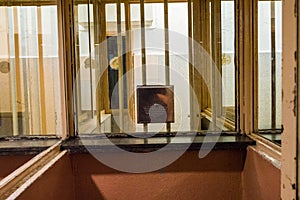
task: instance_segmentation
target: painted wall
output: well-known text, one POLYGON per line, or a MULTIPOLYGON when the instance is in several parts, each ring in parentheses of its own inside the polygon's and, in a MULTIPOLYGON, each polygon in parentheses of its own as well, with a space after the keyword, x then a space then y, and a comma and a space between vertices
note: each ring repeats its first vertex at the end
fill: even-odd
MULTIPOLYGON (((245 153, 238 151, 212 151, 206 158, 199 160, 197 151, 191 151, 185 153, 182 157, 168 167, 156 172, 141 174, 135 174, 121 173, 105 166, 91 156, 86 154, 76 155, 72 156, 73 167, 75 174, 75 187, 77 199, 122 199, 126 200, 139 199, 227 199, 241 199, 241 171, 243 167, 245 153)), ((112 154, 112 157, 117 156, 112 154)))
POLYGON ((25 200, 31 199, 33 200, 37 199, 52 200, 56 199, 58 200, 62 199, 63 200, 69 200, 75 199, 74 183, 74 179, 73 179, 71 162, 69 157, 66 153, 58 162, 44 173, 41 178, 37 179, 27 190, 20 195, 18 199, 25 200))
POLYGON ((18 156, 0 156, 0 180, 7 176, 19 167, 26 163, 28 161, 34 156, 30 155, 20 155, 18 156))
MULTIPOLYGON (((190 151, 185 153, 182 157, 172 164, 162 170, 151 173, 139 174, 135 174, 123 173, 110 168, 102 164, 89 154, 77 154, 69 155, 67 154, 31 185, 18 199, 119 199, 210 199, 241 199, 241 171, 243 167, 245 152, 239 151, 212 151, 206 158, 199 160, 197 151, 190 151)), ((110 155, 115 158, 119 156, 112 154, 110 155)), ((168 156, 168 153, 163 153, 163 156, 168 156)))
POLYGON ((276 168, 272 163, 263 156, 256 151, 253 147, 248 147, 247 151, 247 155, 244 169, 242 173, 243 200, 254 200, 252 199, 261 200, 275 200, 280 199, 280 169, 276 168))
MULTIPOLYGON (((257 152, 250 148, 246 151, 236 150, 216 150, 211 152, 208 156, 203 159, 198 159, 198 151, 188 151, 184 155, 171 165, 161 170, 152 173, 136 174, 123 173, 110 168, 101 163, 89 154, 67 154, 26 190, 19 199, 119 199, 129 200, 136 199, 149 199, 153 200, 158 199, 214 199, 224 199, 237 200, 260 199, 273 200, 280 199, 280 170, 265 159, 257 152)), ((118 158, 118 154, 108 153, 113 159, 118 158)), ((162 156, 169 156, 166 152, 162 156)))

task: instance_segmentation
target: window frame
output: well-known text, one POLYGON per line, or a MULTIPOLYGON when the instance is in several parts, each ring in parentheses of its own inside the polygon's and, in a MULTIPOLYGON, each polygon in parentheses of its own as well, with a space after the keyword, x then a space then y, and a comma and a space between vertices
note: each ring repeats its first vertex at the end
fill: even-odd
MULTIPOLYGON (((279 146, 281 146, 281 135, 283 132, 283 125, 282 126, 281 124, 281 128, 276 128, 276 114, 272 108, 277 106, 276 105, 276 93, 275 93, 274 94, 272 90, 271 99, 272 97, 271 106, 271 115, 272 119, 271 120, 271 124, 272 124, 270 129, 260 129, 258 126, 258 122, 259 118, 258 113, 258 108, 259 104, 258 97, 258 45, 258 2, 264 0, 253 0, 253 17, 254 25, 253 29, 254 43, 254 49, 253 47, 255 61, 253 64, 254 73, 253 86, 254 84, 253 91, 253 96, 254 100, 253 109, 253 122, 254 120, 253 127, 253 131, 252 131, 254 138, 258 138, 259 140, 268 141, 275 144, 279 146)), ((272 88, 275 87, 275 81, 277 81, 272 78, 275 77, 275 73, 273 63, 272 66, 272 70, 271 74, 272 80, 272 88)), ((277 1, 281 1, 282 3, 283 8, 283 4, 282 0, 274 0, 273 2, 277 1)), ((282 104, 282 115, 284 110, 283 106, 283 102, 282 104)), ((282 83, 282 92, 284 88, 283 85, 283 81, 282 83)), ((282 77, 283 75, 284 71, 282 69, 282 77)), ((282 18, 282 26, 284 20, 282 18)), ((272 1, 266 0, 267 1, 271 2, 272 1)), ((277 91, 275 92, 280 92, 281 91, 277 91)), ((283 54, 282 57, 283 59, 283 54)), ((282 65, 283 67, 283 62, 282 65)))
MULTIPOLYGON (((43 107, 41 107, 41 120, 40 124, 41 134, 29 134, 24 136, 29 138, 33 137, 44 138, 60 137, 61 138, 66 138, 67 134, 66 119, 67 118, 65 110, 66 105, 64 87, 65 89, 65 84, 63 62, 63 53, 64 51, 62 47, 62 30, 61 23, 62 25, 61 12, 61 2, 55 0, 27 1, 28 0, 21 1, 17 0, 7 1, 0 1, 0 6, 14 9, 13 10, 13 20, 18 20, 18 7, 36 6, 36 24, 37 28, 36 30, 37 34, 36 36, 38 45, 37 54, 39 59, 37 62, 39 66, 43 66, 43 52, 42 43, 43 37, 40 33, 43 25, 41 20, 42 10, 41 12, 42 6, 56 6, 57 13, 58 47, 58 62, 60 67, 58 69, 59 76, 56 77, 58 81, 60 86, 59 97, 58 101, 61 108, 61 112, 57 113, 58 117, 56 116, 55 120, 59 120, 60 124, 57 131, 50 134, 46 134, 42 135, 46 129, 46 109, 43 107)), ((45 102, 46 98, 44 86, 44 78, 46 73, 45 70, 40 67, 39 74, 42 78, 43 81, 39 81, 39 87, 42 88, 39 94, 40 94, 41 102, 45 102)), ((15 42, 14 46, 15 50, 16 58, 17 65, 20 65, 19 45, 15 42)), ((24 137, 23 133, 13 131, 13 136, 3 136, 4 138, 15 137, 24 137)), ((18 123, 13 122, 15 129, 19 129, 18 123)), ((20 40, 18 35, 14 39, 18 43, 20 40)), ((17 31, 19 32, 19 26, 17 23, 17 31)), ((21 81, 16 79, 17 84, 21 81)), ((18 69, 17 73, 20 73, 20 69, 18 69)), ((20 114, 17 110, 18 115, 20 114)))
MULTIPOLYGON (((257 0, 235 0, 235 61, 235 78, 236 82, 235 86, 236 96, 235 103, 236 107, 235 112, 235 133, 249 134, 257 132, 257 95, 255 91, 257 91, 257 59, 255 55, 257 47, 257 38, 257 27, 254 25, 257 21, 257 13, 252 11, 257 9, 257 0), (243 27, 242 29, 236 27, 243 27)), ((60 55, 60 64, 63 66, 61 79, 63 83, 62 88, 62 93, 64 97, 65 112, 63 112, 63 118, 62 125, 65 131, 62 135, 63 140, 69 137, 74 137, 78 136, 78 130, 76 126, 77 119, 74 115, 74 103, 76 103, 73 97, 74 91, 73 83, 76 77, 76 57, 75 55, 76 51, 74 47, 76 46, 75 37, 74 16, 74 2, 67 0, 57 2, 58 10, 59 44, 61 44, 59 49, 60 55)), ((94 43, 98 43, 107 36, 106 31, 100 31, 105 25, 105 21, 100 19, 105 19, 105 5, 108 3, 115 3, 117 2, 108 0, 103 2, 81 1, 75 3, 94 3, 94 13, 98 13, 99 24, 95 28, 95 35, 97 39, 94 43)), ((196 8, 205 9, 196 2, 177 0, 164 1, 160 0, 148 0, 144 2, 154 3, 187 2, 189 11, 195 10, 196 8)), ((127 1, 117 1, 120 3, 124 3, 125 7, 130 7, 130 4, 135 4, 141 1, 129 0, 127 1)), ((199 34, 197 31, 189 26, 189 35, 195 35, 199 34)), ((97 103, 103 94, 103 91, 97 90, 97 103)), ((197 13, 193 12, 194 17, 189 13, 190 25, 192 22, 192 18, 197 17, 197 13)), ((101 113, 97 111, 96 115, 101 121, 101 113)), ((130 26, 130 19, 126 25, 127 30, 130 26)), ((228 126, 233 126, 231 122, 227 120, 228 126)), ((13 5, 17 5, 21 2, 14 1, 13 5)), ((207 110, 205 114, 213 116, 207 110)), ((106 63, 101 58, 99 62, 106 63)), ((127 14, 127 18, 131 16, 127 14)), ((97 107, 102 106, 97 104, 97 107)))

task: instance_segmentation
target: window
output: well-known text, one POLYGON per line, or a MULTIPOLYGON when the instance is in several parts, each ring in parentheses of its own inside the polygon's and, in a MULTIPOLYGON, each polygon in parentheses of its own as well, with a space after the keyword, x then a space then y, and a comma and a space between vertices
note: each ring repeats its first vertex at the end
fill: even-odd
POLYGON ((195 2, 192 8, 192 2, 146 3, 141 2, 115 3, 96 3, 90 4, 74 3, 77 60, 76 103, 79 133, 87 133, 154 132, 187 131, 207 130, 214 125, 214 130, 235 131, 236 117, 236 109, 235 54, 234 40, 235 36, 235 1, 202 1, 200 6, 195 2), (172 86, 174 95, 174 123, 137 123, 137 111, 138 103, 136 93, 137 88, 143 86, 172 86), (218 73, 223 80, 216 81, 214 74, 218 73), (194 45, 200 45, 202 49, 197 49, 194 45), (221 108, 214 107, 215 103, 221 106, 221 108), (191 43, 189 39, 195 40, 195 44, 191 43), (180 50, 176 48, 180 41, 180 50), (114 67, 114 63, 118 63, 118 67, 114 67), (210 69, 216 67, 216 72, 210 69), (221 125, 225 119, 225 126, 221 125), (115 97, 113 90, 117 91, 115 97), (216 88, 220 88, 219 92, 216 88))
POLYGON ((54 135, 62 131, 64 126, 67 114, 71 120, 66 127, 72 126, 74 116, 75 131, 70 130, 70 134, 83 133, 161 132, 218 131, 229 132, 276 131, 281 129, 281 7, 281 1, 257 1, 258 13, 253 15, 258 24, 252 24, 253 30, 237 27, 243 25, 243 20, 250 20, 251 16, 243 16, 246 12, 247 6, 237 13, 241 2, 226 0, 207 0, 199 2, 184 1, 138 2, 134 1, 122 2, 105 1, 101 2, 87 1, 73 1, 72 19, 74 24, 74 33, 68 34, 71 38, 70 46, 58 45, 68 36, 59 34, 66 24, 60 15, 68 15, 54 2, 39 5, 31 4, 22 6, 16 2, 10 6, 1 4, 1 37, 8 43, 0 50, 1 62, 1 91, 10 98, 0 99, 0 130, 2 136, 39 135, 54 135), (138 123, 137 116, 138 109, 137 88, 147 86, 173 88, 174 102, 174 120, 157 123, 138 123), (249 45, 258 38, 257 48, 247 49, 247 45, 239 44, 240 37, 245 37, 245 33, 250 34, 249 45), (251 112, 249 119, 259 122, 251 124, 252 130, 244 127, 248 123, 247 112, 251 112), (68 101, 68 114, 64 108, 64 98, 70 99, 71 94, 73 99, 72 104, 68 101), (249 88, 244 88, 243 83, 247 82, 247 72, 251 73, 249 88), (252 98, 257 100, 257 105, 244 102, 252 98), (62 57, 59 52, 69 51, 75 51, 62 57), (252 74, 252 68, 256 64, 258 74, 252 74), (62 64, 65 59, 69 59, 73 62, 62 64), (68 89, 64 91, 64 80, 68 89), (257 91, 252 89, 257 83, 257 91), (70 70, 64 75, 64 70, 70 70), (217 80, 218 74, 222 79, 217 80))
POLYGON ((282 1, 258 1, 258 103, 258 129, 270 129, 272 130, 281 129, 281 103, 282 101, 281 84, 282 64, 281 66, 282 56, 282 11, 282 1))
MULTIPOLYGON (((213 81, 211 92, 218 84, 222 89, 222 93, 208 94, 206 87, 202 87, 202 110, 204 110, 204 114, 212 117, 212 113, 213 109, 211 103, 211 98, 219 100, 222 108, 217 115, 221 116, 225 116, 224 130, 235 131, 236 111, 236 82, 235 73, 236 69, 235 62, 235 48, 234 44, 235 38, 235 8, 234 10, 235 2, 233 1, 219 1, 217 0, 209 2, 208 6, 204 7, 203 14, 201 15, 202 21, 201 25, 202 32, 200 33, 201 37, 200 43, 205 45, 202 46, 208 51, 222 78, 222 82, 216 83, 218 82, 213 81)), ((211 77, 212 81, 215 78, 211 77)))
POLYGON ((257 94, 258 98, 258 129, 261 135, 275 142, 280 144, 281 140, 280 134, 282 131, 282 86, 281 82, 282 78, 282 1, 278 0, 279 1, 258 1, 258 18, 257 22, 258 34, 258 50, 258 90, 257 94))
POLYGON ((54 135, 60 135, 62 132, 63 105, 61 92, 62 82, 58 38, 58 10, 56 2, 47 3, 47 5, 40 4, 36 6, 34 3, 23 6, 15 2, 8 1, 7 4, 0 5, 0 38, 3 43, 0 50, 0 90, 4 98, 0 98, 0 136, 54 135))

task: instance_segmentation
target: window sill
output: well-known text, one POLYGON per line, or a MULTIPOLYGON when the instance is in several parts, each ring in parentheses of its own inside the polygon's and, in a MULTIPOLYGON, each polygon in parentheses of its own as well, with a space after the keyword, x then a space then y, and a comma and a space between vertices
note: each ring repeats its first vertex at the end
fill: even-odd
POLYGON ((264 155, 268 155, 264 157, 272 158, 270 159, 269 159, 274 166, 278 168, 280 168, 281 162, 281 147, 268 139, 267 139, 259 134, 255 133, 253 133, 247 136, 249 137, 255 141, 256 141, 255 149, 260 152, 264 155))
MULTIPOLYGON (((162 148, 171 142, 172 137, 158 137, 144 138, 122 137, 124 138, 116 137, 109 137, 110 143, 104 135, 80 135, 82 136, 73 139, 69 139, 63 142, 62 147, 63 150, 67 150, 71 153, 88 153, 88 150, 103 152, 108 152, 115 151, 115 145, 125 150, 132 152, 150 152, 155 151, 162 148)), ((256 144, 256 142, 247 136, 243 135, 233 135, 223 134, 218 138, 213 138, 217 136, 209 135, 205 138, 212 142, 218 139, 215 145, 213 146, 213 150, 246 150, 247 146, 256 144)), ((199 150, 204 142, 205 135, 197 135, 194 139, 187 135, 182 136, 177 136, 178 140, 170 145, 170 147, 166 150, 180 150, 186 148, 188 144, 189 146, 188 150, 199 150)))
POLYGON ((281 146, 281 133, 258 133, 258 135, 272 142, 273 142, 278 145, 281 146))
MULTIPOLYGON (((61 150, 67 150, 71 153, 88 153, 87 149, 91 149, 102 152, 109 152, 114 151, 114 145, 116 145, 125 150, 133 152, 149 152, 158 150, 169 144, 174 136, 163 136, 147 138, 121 137, 116 137, 110 136, 109 139, 113 144, 107 142, 105 135, 81 135, 80 137, 70 138, 64 141, 61 146, 61 150)), ((59 141, 61 138, 53 137, 22 137, 18 138, 6 138, 0 140, 0 156, 7 155, 35 155, 45 150, 59 141)), ((217 143, 213 146, 213 150, 246 150, 247 146, 257 144, 254 140, 245 135, 231 134, 221 134, 220 138, 214 138, 218 136, 211 135, 207 135, 208 143, 213 142, 218 139, 217 143)), ((188 150, 199 150, 201 147, 205 138, 205 134, 197 135, 193 138, 187 134, 178 136, 177 135, 178 140, 170 145, 170 148, 166 150, 180 150, 185 148, 189 145, 188 150)))
MULTIPOLYGON (((217 118, 217 124, 219 124, 219 128, 222 128, 224 131, 224 127, 226 131, 233 131, 235 130, 235 126, 234 117, 235 113, 231 111, 228 111, 225 118, 217 118), (230 118, 226 116, 231 116, 230 118)), ((201 116, 205 118, 211 122, 212 120, 212 114, 213 116, 212 109, 210 108, 206 108, 201 114, 201 116)))
POLYGON ((42 137, 36 136, 30 136, 26 137, 15 137, 1 138, 0 141, 0 156, 11 155, 35 155, 45 150, 56 143, 61 139, 55 136, 40 136, 42 137))

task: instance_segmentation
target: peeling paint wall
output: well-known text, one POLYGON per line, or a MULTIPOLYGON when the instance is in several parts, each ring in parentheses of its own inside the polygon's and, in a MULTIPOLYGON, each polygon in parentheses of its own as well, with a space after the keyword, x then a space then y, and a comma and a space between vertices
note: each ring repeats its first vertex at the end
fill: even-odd
POLYGON ((295 53, 297 49, 297 17, 295 14, 295 3, 298 0, 287 0, 283 2, 283 55, 282 64, 283 68, 282 81, 283 100, 282 105, 282 116, 283 128, 284 130, 282 134, 282 149, 281 147, 282 156, 281 163, 282 161, 281 186, 281 199, 296 199, 296 191, 293 187, 296 183, 296 170, 297 160, 296 156, 297 146, 297 106, 296 99, 297 95, 296 86, 296 67, 297 65, 295 57, 295 53))

